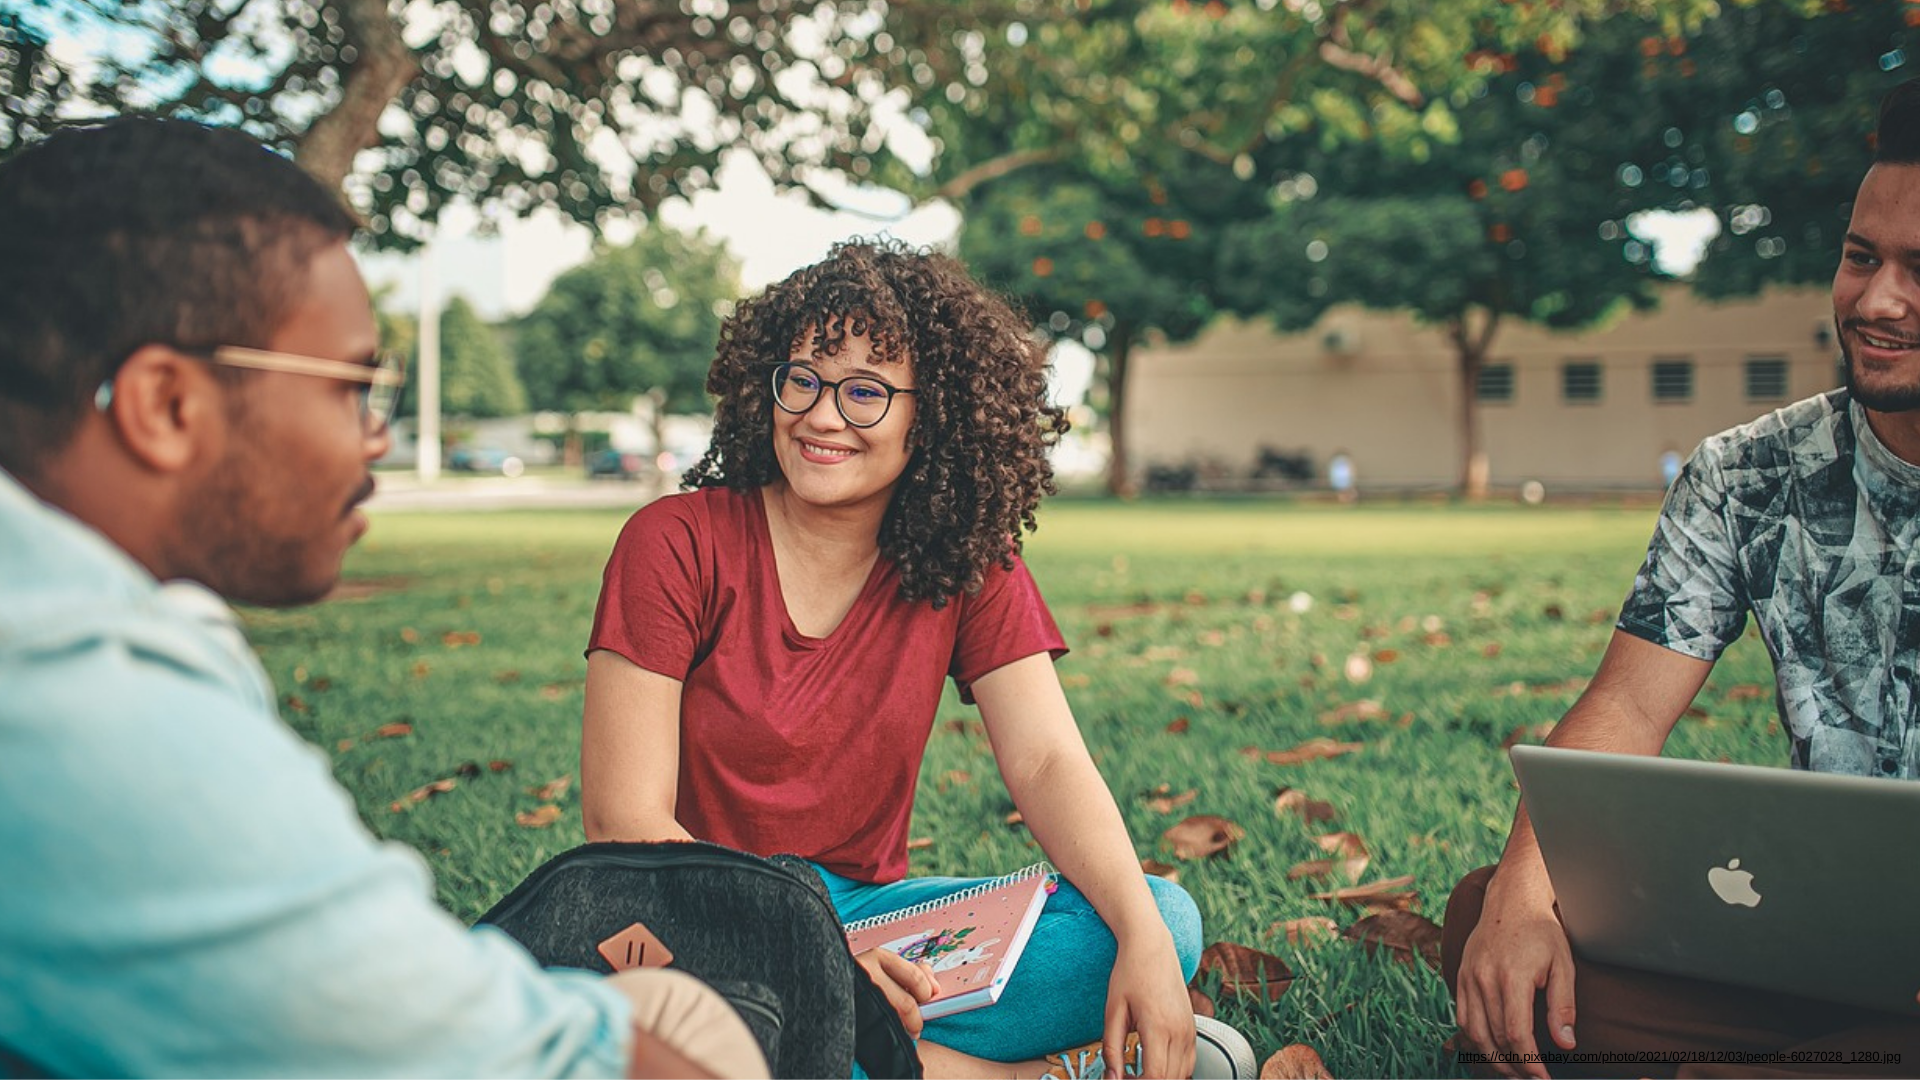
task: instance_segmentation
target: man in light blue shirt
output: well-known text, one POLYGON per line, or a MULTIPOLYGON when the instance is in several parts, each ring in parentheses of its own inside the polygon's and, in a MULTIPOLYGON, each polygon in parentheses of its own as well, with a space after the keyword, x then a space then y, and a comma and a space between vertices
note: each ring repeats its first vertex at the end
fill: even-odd
POLYGON ((427 868, 409 848, 374 841, 320 755, 279 722, 272 689, 225 603, 309 603, 333 587, 346 549, 364 532, 371 462, 385 453, 399 370, 380 361, 367 292, 345 244, 354 226, 332 194, 241 134, 149 119, 65 132, 0 164, 0 657, 0 1075, 622 1075, 767 1074, 751 1035, 719 997, 682 974, 545 972, 503 934, 467 930, 434 904, 427 868))

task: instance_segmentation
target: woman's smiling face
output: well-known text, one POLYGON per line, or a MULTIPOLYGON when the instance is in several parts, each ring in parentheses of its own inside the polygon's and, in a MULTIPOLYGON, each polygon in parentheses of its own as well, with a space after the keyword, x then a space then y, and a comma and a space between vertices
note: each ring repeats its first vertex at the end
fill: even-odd
MULTIPOLYGON (((811 406, 796 414, 776 405, 773 410, 773 451, 790 490, 805 502, 816 506, 850 508, 874 503, 883 512, 911 457, 911 434, 916 411, 914 394, 894 394, 882 420, 865 429, 848 423, 836 403, 836 386, 822 386, 811 406)), ((815 333, 803 333, 790 351, 789 362, 806 365, 825 384, 858 377, 872 379, 901 390, 915 389, 911 360, 884 363, 875 356, 871 340, 864 334, 846 334, 834 355, 821 355, 815 333)))

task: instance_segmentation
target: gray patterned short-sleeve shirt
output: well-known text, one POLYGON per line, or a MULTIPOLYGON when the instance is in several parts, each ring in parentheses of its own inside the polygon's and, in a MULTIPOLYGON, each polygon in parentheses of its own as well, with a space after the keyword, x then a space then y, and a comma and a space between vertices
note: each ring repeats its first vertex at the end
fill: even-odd
POLYGON ((1843 774, 1920 777, 1920 715, 1916 715, 1920 629, 1920 467, 1898 458, 1880 442, 1844 389, 1794 404, 1705 441, 1691 457, 1668 495, 1649 549, 1619 618, 1619 629, 1686 655, 1711 661, 1740 636, 1750 610, 1775 664, 1778 698, 1795 768, 1843 774))

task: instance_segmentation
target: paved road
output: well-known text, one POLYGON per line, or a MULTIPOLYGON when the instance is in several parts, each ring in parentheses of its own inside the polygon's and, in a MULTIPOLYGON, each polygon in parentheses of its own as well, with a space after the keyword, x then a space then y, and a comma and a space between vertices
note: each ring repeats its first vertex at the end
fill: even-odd
POLYGON ((560 478, 545 476, 522 476, 518 478, 450 476, 425 486, 412 474, 383 472, 376 474, 377 492, 366 505, 369 510, 452 511, 499 509, 594 508, 637 508, 661 494, 657 485, 649 482, 591 481, 581 478, 560 478))

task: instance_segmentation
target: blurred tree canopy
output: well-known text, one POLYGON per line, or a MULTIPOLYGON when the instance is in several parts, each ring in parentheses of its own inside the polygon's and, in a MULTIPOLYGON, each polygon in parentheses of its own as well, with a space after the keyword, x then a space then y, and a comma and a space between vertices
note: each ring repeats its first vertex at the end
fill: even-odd
POLYGON ((1409 312, 1442 328, 1458 356, 1462 491, 1484 495, 1488 471, 1475 402, 1478 381, 1501 324, 1515 319, 1556 329, 1583 328, 1624 309, 1651 309, 1669 277, 1657 268, 1651 243, 1633 233, 1636 213, 1712 209, 1723 230, 1692 279, 1707 296, 1748 295, 1767 285, 1824 281, 1833 275, 1854 190, 1870 159, 1869 134, 1879 98, 1900 76, 1886 67, 1906 22, 1898 4, 1826 9, 1809 16, 1798 3, 1758 0, 1677 35, 1646 19, 1623 17, 1594 27, 1580 47, 1563 56, 1532 50, 1498 58, 1504 72, 1458 112, 1458 138, 1418 154, 1381 142, 1330 150, 1325 138, 1283 154, 1316 183, 1317 199, 1281 184, 1271 216, 1233 234, 1223 248, 1220 275, 1231 310, 1269 315, 1281 329, 1303 330, 1334 302, 1409 312))
POLYGON ((969 22, 964 5, 933 4, 902 19, 882 0, 479 0, 91 0, 67 4, 33 0, 0 10, 0 156, 53 127, 103 113, 177 114, 241 128, 286 151, 327 184, 344 188, 380 244, 402 247, 418 239, 448 201, 464 195, 488 210, 522 213, 548 204, 589 225, 619 211, 650 213, 664 198, 707 188, 725 150, 749 150, 779 184, 804 186, 824 170, 864 178, 891 160, 885 136, 873 122, 889 92, 934 77, 926 57, 946 51, 949 25, 969 22), (62 35, 104 43, 82 61, 47 45, 62 35))
POLYGON ((1126 490, 1126 352, 1143 330, 1181 341, 1222 311, 1270 316, 1282 329, 1305 329, 1335 302, 1409 311, 1443 327, 1458 351, 1463 392, 1463 488, 1485 483, 1472 390, 1503 320, 1573 329, 1656 301, 1662 276, 1628 222, 1640 211, 1714 209, 1724 228, 1696 282, 1712 296, 1751 292, 1767 282, 1820 280, 1832 273, 1840 225, 1865 162, 1862 140, 1880 94, 1897 79, 1910 5, 1748 0, 1739 4, 1457 4, 1424 25, 1399 5, 1150 5, 1102 24, 1071 24, 1025 35, 1003 77, 1044 87, 1048 48, 1077 59, 1083 80, 1114 92, 1089 104, 1053 105, 1053 117, 1084 121, 1103 108, 1105 122, 1048 126, 990 98, 957 102, 938 118, 971 152, 939 159, 967 213, 961 253, 990 280, 1025 297, 1048 333, 1079 336, 1105 355, 1115 454, 1109 486, 1126 490), (1782 258, 1783 232, 1804 250, 1822 228, 1827 247, 1782 258), (1262 75, 1242 64, 1247 51, 1272 61, 1262 75), (1760 220, 1792 223, 1749 238, 1760 220), (1172 241, 1174 222, 1193 245, 1172 241))
POLYGON ((569 412, 594 409, 627 410, 636 394, 650 389, 662 392, 667 410, 683 412, 707 408, 704 386, 722 318, 739 294, 738 269, 722 247, 702 234, 687 236, 655 223, 641 232, 632 244, 607 250, 557 278, 541 301, 518 323, 515 343, 520 375, 533 408, 569 412))
POLYGON ((443 409, 451 415, 480 418, 518 415, 527 411, 528 396, 502 341, 500 331, 483 321, 465 297, 456 294, 443 307, 440 318, 443 409))
POLYGON ((1176 341, 1191 338, 1207 326, 1217 313, 1216 252, 1236 223, 1265 211, 1261 192, 1235 178, 1229 168, 1191 157, 1183 174, 1143 185, 1109 179, 1057 164, 1038 165, 979 189, 968 199, 959 253, 979 277, 1023 300, 1041 331, 1051 337, 1078 339, 1100 355, 1111 448, 1108 485, 1118 493, 1130 484, 1125 422, 1128 366, 1133 347, 1150 331, 1176 341))
MULTIPOLYGON (((1394 161, 1403 193, 1432 191, 1398 164, 1421 165, 1452 152, 1462 138, 1462 113, 1478 108, 1522 51, 1558 63, 1594 28, 1629 15, 1667 36, 1697 25, 1718 9, 1710 0, 1563 0, 1556 2, 1377 0, 1367 3, 1324 3, 1319 0, 1089 0, 1032 25, 1011 14, 998 34, 983 31, 959 38, 961 79, 942 94, 919 97, 919 111, 940 152, 922 188, 959 201, 965 217, 961 254, 993 283, 1023 296, 1047 333, 1079 336, 1104 357, 1113 452, 1108 486, 1119 493, 1130 488, 1126 433, 1128 351, 1146 331, 1177 341, 1197 334, 1219 311, 1287 308, 1286 325, 1310 323, 1326 302, 1305 292, 1307 278, 1266 259, 1250 266, 1235 239, 1256 228, 1270 240, 1293 226, 1275 220, 1273 195, 1349 151, 1394 161)), ((911 189, 915 177, 888 177, 911 189)))

